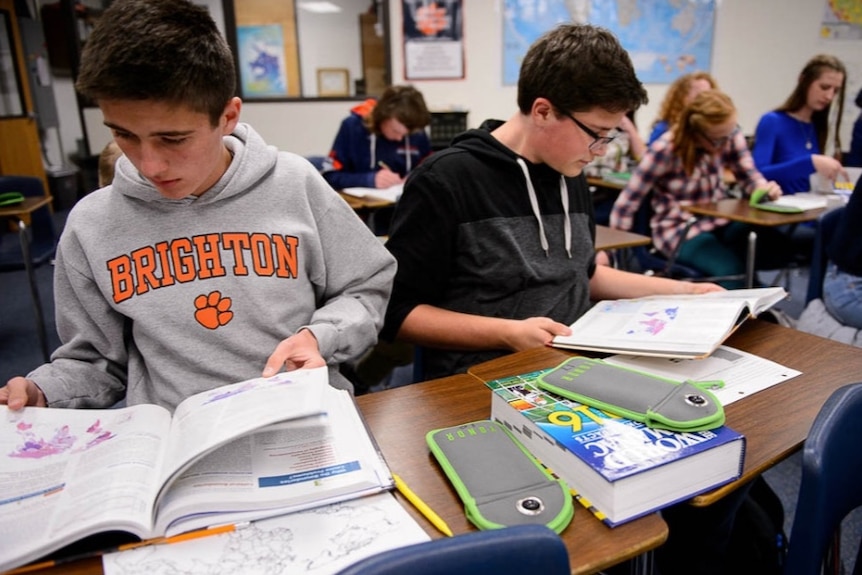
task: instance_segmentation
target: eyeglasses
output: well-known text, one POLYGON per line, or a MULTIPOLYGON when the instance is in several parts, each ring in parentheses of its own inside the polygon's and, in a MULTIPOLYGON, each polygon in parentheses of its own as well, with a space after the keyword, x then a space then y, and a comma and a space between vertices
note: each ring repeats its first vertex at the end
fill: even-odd
POLYGON ((710 137, 703 132, 701 136, 715 148, 723 148, 728 141, 733 138, 740 129, 738 125, 731 133, 726 136, 714 139, 710 137))
POLYGON ((606 146, 616 139, 618 133, 612 131, 612 135, 604 136, 600 135, 584 124, 572 115, 556 105, 554 105, 561 113, 570 119, 584 132, 593 139, 588 148, 591 151, 595 151, 606 146))

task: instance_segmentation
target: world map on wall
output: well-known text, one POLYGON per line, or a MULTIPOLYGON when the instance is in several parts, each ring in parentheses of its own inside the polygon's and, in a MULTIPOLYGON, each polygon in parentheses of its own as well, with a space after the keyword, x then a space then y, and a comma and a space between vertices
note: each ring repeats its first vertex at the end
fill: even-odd
POLYGON ((857 0, 827 0, 821 30, 821 35, 824 39, 837 40, 857 40, 862 39, 862 4, 857 0))
POLYGON ((638 78, 644 83, 669 83, 682 74, 698 70, 710 71, 711 62, 715 8, 714 0, 505 0, 503 39, 503 78, 505 86, 516 84, 521 61, 530 45, 542 34, 560 24, 569 22, 588 23, 607 28, 614 33, 631 56, 638 78))

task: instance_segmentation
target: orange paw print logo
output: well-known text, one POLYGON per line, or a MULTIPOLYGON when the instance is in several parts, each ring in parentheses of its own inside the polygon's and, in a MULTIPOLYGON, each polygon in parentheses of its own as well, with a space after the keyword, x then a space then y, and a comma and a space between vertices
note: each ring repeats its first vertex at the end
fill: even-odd
POLYGON ((196 320, 203 326, 209 329, 213 330, 230 322, 233 317, 233 312, 229 310, 232 303, 231 299, 227 297, 223 297, 219 291, 214 291, 206 295, 200 295, 195 298, 195 305, 196 309, 195 316, 196 320))

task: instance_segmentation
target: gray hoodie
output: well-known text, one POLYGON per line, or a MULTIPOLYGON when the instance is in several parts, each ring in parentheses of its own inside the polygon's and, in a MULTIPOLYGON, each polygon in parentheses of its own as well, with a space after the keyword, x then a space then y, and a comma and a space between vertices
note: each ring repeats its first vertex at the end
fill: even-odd
POLYGON ((123 157, 117 162, 114 183, 83 198, 71 212, 58 246, 55 274, 55 295, 58 332, 63 343, 54 353, 51 362, 28 374, 44 392, 51 407, 108 407, 126 395, 128 404, 155 403, 173 409, 184 397, 214 387, 259 376, 268 357, 279 342, 307 325, 317 338, 321 353, 330 365, 330 383, 337 387, 350 387, 337 371, 337 363, 357 358, 375 343, 395 271, 394 258, 305 159, 267 145, 253 129, 243 123, 224 141, 235 156, 224 176, 200 198, 166 199, 123 157))

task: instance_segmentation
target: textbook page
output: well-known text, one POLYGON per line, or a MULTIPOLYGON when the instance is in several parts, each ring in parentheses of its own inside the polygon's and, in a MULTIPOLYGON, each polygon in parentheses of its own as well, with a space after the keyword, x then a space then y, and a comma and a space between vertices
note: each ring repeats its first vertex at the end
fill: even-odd
POLYGON ((709 388, 723 406, 800 375, 799 371, 729 346, 722 345, 708 357, 700 359, 676 359, 652 357, 616 355, 605 358, 605 362, 646 372, 677 381, 691 380, 696 381, 723 381, 724 386, 709 388))
POLYGON ((341 190, 344 193, 356 197, 372 197, 390 201, 394 203, 399 199, 403 192, 403 183, 386 188, 347 187, 341 190))
POLYGON ((0 572, 28 562, 93 533, 121 529, 145 538, 152 536, 150 528, 152 505, 158 486, 160 467, 170 422, 170 412, 156 405, 140 405, 119 409, 95 410, 58 409, 27 407, 20 411, 2 410, 0 421, 0 572))
POLYGON ((226 444, 193 464, 166 491, 157 511, 157 529, 169 535, 194 529, 281 514, 380 491, 391 486, 391 476, 365 428, 349 393, 323 385, 327 413, 279 423, 226 444))
POLYGON ((216 574, 271 575, 328 575, 333 574, 361 559, 386 550, 431 540, 427 534, 389 492, 254 522, 232 532, 176 544, 152 546, 105 555, 102 563, 106 575, 212 575, 216 574))
POLYGON ((173 478, 200 456, 226 443, 270 424, 321 413, 326 410, 323 393, 329 388, 327 367, 312 369, 303 369, 280 373, 270 378, 257 378, 205 391, 187 398, 178 405, 173 415, 162 481, 161 497, 173 478))
POLYGON ((662 357, 705 357, 721 344, 744 319, 767 309, 788 295, 782 287, 719 291, 703 294, 691 294, 656 296, 625 300, 606 300, 597 303, 571 326, 573 333, 568 336, 555 336, 551 345, 558 347, 637 355, 650 355, 662 357))

